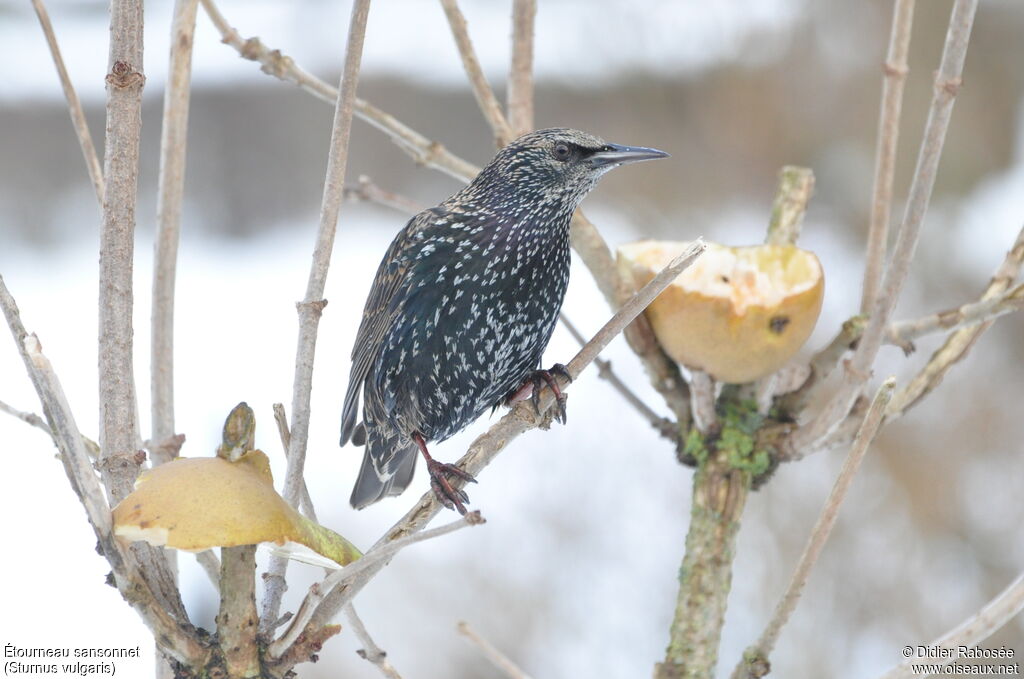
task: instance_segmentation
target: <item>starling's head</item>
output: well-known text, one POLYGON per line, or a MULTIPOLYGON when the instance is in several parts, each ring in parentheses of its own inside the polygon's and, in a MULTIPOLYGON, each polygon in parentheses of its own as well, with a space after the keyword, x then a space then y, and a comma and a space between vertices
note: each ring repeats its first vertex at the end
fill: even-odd
POLYGON ((539 204, 558 203, 572 210, 594 186, 599 178, 609 170, 627 163, 667 157, 667 153, 655 149, 612 144, 585 132, 566 128, 552 128, 532 132, 518 138, 502 149, 484 169, 474 183, 508 196, 509 190, 517 198, 533 201, 539 204))

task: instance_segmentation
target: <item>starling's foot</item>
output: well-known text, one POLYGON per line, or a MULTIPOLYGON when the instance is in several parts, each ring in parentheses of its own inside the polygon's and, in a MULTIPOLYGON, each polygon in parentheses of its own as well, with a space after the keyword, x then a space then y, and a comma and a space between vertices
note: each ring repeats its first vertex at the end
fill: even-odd
POLYGON ((571 383, 572 378, 564 364, 557 363, 547 370, 536 370, 530 373, 524 381, 523 385, 507 397, 506 402, 509 406, 530 396, 536 412, 540 414, 539 400, 542 387, 546 385, 551 389, 556 399, 556 410, 555 419, 564 425, 567 421, 566 398, 559 386, 556 376, 563 376, 571 383))
POLYGON ((474 477, 453 464, 446 464, 431 460, 426 464, 431 481, 431 487, 439 501, 445 508, 457 510, 462 516, 468 513, 463 503, 469 503, 469 497, 465 491, 454 487, 449 479, 450 475, 468 482, 476 482, 474 477))
POLYGON ((425 441, 420 433, 414 433, 413 437, 426 461, 427 470, 431 480, 431 487, 440 503, 447 508, 457 510, 462 516, 468 513, 463 503, 469 503, 469 498, 465 491, 454 487, 449 479, 451 477, 467 482, 477 483, 474 477, 454 464, 442 463, 434 460, 427 450, 425 441))

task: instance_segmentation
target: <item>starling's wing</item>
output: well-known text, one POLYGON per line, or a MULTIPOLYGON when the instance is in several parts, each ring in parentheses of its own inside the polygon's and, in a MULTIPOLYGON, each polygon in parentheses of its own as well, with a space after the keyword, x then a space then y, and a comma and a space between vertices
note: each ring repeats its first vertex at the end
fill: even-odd
POLYGON ((437 218, 435 207, 413 217, 394 239, 379 266, 364 309, 363 317, 352 352, 352 366, 342 414, 341 445, 345 445, 352 437, 358 421, 359 397, 362 386, 373 362, 379 354, 385 333, 398 309, 393 302, 398 292, 406 282, 409 266, 407 255, 416 237, 432 220, 437 218))

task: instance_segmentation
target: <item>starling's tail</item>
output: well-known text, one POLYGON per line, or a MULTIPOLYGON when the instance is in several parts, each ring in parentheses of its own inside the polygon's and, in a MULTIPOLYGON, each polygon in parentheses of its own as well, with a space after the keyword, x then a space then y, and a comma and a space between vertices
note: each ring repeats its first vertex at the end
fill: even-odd
POLYGON ((411 440, 406 444, 401 436, 379 437, 372 434, 367 437, 367 445, 359 474, 350 498, 350 504, 357 509, 361 509, 374 503, 387 496, 397 495, 403 492, 412 480, 415 468, 417 447, 411 440), (390 477, 382 480, 375 468, 374 460, 390 460, 384 464, 395 471, 390 477))
POLYGON ((347 390, 342 413, 342 420, 340 440, 340 445, 344 447, 352 437, 358 421, 359 397, 362 385, 361 381, 350 376, 350 383, 347 390))

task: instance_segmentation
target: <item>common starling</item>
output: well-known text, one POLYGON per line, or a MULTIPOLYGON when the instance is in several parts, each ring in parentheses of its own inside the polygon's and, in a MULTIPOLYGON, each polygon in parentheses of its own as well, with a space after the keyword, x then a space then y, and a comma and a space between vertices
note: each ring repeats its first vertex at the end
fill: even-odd
POLYGON ((488 409, 524 396, 532 384, 535 396, 544 381, 558 389, 550 373, 538 368, 556 322, 570 275, 569 224, 575 208, 605 172, 622 164, 668 156, 655 149, 617 145, 577 130, 557 128, 528 133, 505 146, 469 185, 437 206, 415 215, 394 239, 379 266, 370 291, 352 353, 352 367, 342 415, 341 441, 367 445, 350 503, 360 509, 388 495, 399 495, 412 481, 417 447, 425 459, 432 487, 443 505, 465 513, 466 493, 452 487, 450 479, 474 480, 456 465, 437 462, 428 454, 427 441, 443 441, 469 425, 488 409), (356 424, 362 391, 362 424, 356 424))

